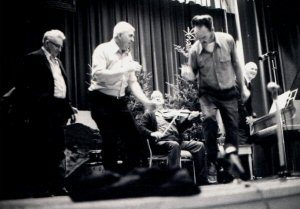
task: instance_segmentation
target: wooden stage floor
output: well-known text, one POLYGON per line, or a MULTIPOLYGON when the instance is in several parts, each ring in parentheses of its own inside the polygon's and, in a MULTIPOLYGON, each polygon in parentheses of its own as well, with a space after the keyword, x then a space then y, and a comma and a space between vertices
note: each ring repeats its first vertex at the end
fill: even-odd
POLYGON ((200 209, 205 208, 248 209, 252 208, 259 209, 300 209, 300 177, 290 177, 286 179, 270 178, 245 182, 235 182, 228 184, 223 184, 203 186, 201 188, 201 193, 197 195, 185 197, 154 197, 132 198, 84 202, 73 202, 68 196, 64 196, 44 198, 36 198, 13 200, 6 200, 0 201, 0 208, 3 209, 64 209, 107 209, 111 208, 116 209, 125 209, 129 208, 138 209, 162 209, 166 208, 171 209, 194 208, 200 209))

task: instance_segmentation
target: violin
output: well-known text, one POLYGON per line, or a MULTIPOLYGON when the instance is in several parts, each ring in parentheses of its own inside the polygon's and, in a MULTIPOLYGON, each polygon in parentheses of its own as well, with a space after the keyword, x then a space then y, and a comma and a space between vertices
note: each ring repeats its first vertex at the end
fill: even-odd
POLYGON ((185 109, 184 110, 183 108, 179 110, 175 109, 168 109, 161 111, 163 115, 166 119, 171 119, 172 117, 172 121, 171 121, 168 126, 163 133, 163 135, 165 135, 169 129, 170 129, 172 125, 179 116, 188 117, 189 117, 189 116, 192 112, 196 114, 200 114, 198 115, 201 116, 201 112, 197 111, 192 111, 185 109))
POLYGON ((195 114, 199 113, 197 114, 201 115, 201 112, 197 111, 191 111, 187 109, 183 109, 184 108, 180 109, 166 109, 161 111, 161 112, 166 119, 170 119, 174 117, 187 117, 193 112, 195 114))

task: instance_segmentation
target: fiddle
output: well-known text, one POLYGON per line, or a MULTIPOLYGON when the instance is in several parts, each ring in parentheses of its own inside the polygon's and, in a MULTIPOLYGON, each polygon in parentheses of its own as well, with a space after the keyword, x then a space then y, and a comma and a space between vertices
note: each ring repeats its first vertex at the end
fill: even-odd
POLYGON ((161 111, 160 111, 166 119, 170 119, 174 117, 188 117, 192 114, 194 116, 193 118, 198 116, 200 115, 201 117, 202 113, 199 111, 190 111, 192 110, 185 109, 181 108, 183 109, 165 109, 161 111))
POLYGON ((163 135, 165 135, 167 131, 171 128, 172 125, 179 116, 188 117, 190 117, 187 119, 192 119, 196 117, 201 116, 201 112, 197 111, 189 111, 191 110, 181 108, 180 110, 175 109, 171 109, 163 110, 162 112, 163 116, 167 119, 168 116, 170 120, 172 117, 172 121, 171 121, 168 126, 163 133, 163 135))

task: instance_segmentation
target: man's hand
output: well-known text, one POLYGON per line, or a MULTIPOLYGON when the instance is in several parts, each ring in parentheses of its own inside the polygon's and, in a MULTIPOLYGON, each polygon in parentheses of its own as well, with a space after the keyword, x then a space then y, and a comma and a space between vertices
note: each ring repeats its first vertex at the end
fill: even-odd
POLYGON ((151 100, 146 100, 148 101, 143 102, 143 104, 145 108, 146 109, 150 111, 151 111, 155 110, 156 106, 156 103, 155 102, 151 100))
POLYGON ((164 136, 163 133, 162 133, 158 131, 154 132, 152 132, 151 135, 153 137, 157 140, 155 141, 158 141, 164 136))
POLYGON ((195 118, 200 116, 200 112, 198 111, 191 111, 191 113, 189 115, 188 120, 191 120, 195 118))
POLYGON ((141 66, 138 62, 134 61, 129 61, 127 67, 128 72, 132 72, 132 71, 136 72, 140 72, 142 68, 142 64, 141 66))
POLYGON ((78 109, 74 107, 71 107, 73 112, 72 116, 71 114, 70 123, 72 124, 76 122, 76 114, 78 113, 78 109))
POLYGON ((181 68, 181 75, 184 79, 192 81, 196 79, 196 77, 191 67, 187 65, 182 65, 181 68))
POLYGON ((77 108, 72 106, 73 114, 77 114, 78 113, 78 109, 77 108))
POLYGON ((251 125, 257 120, 251 116, 247 116, 246 119, 246 124, 251 125))

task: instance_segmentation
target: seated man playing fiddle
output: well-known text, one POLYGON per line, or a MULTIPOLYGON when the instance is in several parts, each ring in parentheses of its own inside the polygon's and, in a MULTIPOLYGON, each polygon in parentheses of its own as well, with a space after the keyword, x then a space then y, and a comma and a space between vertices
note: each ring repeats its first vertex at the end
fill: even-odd
POLYGON ((166 109, 164 106, 164 99, 162 93, 159 91, 154 91, 151 96, 152 101, 156 102, 156 108, 152 111, 146 111, 141 119, 141 129, 145 137, 148 138, 153 152, 160 154, 168 154, 168 167, 180 167, 180 156, 181 150, 186 150, 190 152, 193 156, 195 166, 196 176, 196 180, 198 185, 206 183, 205 170, 205 149, 203 143, 195 140, 185 141, 181 139, 180 134, 187 128, 192 125, 193 121, 200 120, 200 113, 197 111, 182 110, 166 109))

